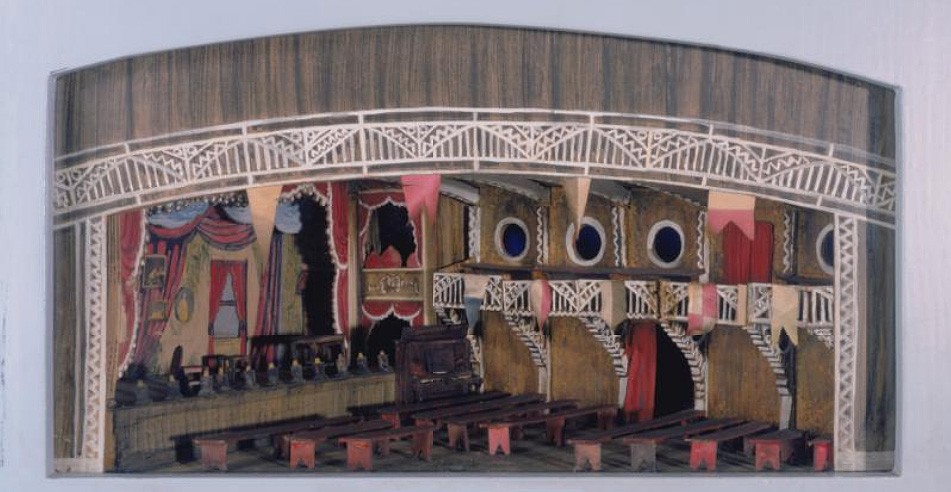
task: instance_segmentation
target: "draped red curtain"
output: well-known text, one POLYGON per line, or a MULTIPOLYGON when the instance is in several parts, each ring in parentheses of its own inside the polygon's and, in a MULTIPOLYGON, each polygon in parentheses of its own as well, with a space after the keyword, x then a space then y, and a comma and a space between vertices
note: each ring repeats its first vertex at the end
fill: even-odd
POLYGON ((331 238, 334 248, 336 264, 336 277, 335 282, 336 300, 336 320, 339 331, 348 339, 350 324, 349 316, 348 287, 349 223, 349 203, 347 186, 346 182, 335 182, 330 185, 330 196, 331 238))
POLYGON ((125 212, 118 216, 120 269, 120 278, 123 279, 121 289, 123 309, 125 313, 125 328, 126 335, 123 342, 119 345, 117 359, 121 365, 125 360, 131 346, 136 320, 136 307, 135 298, 137 287, 137 278, 134 274, 143 244, 142 236, 144 215, 142 210, 138 209, 125 212))
POLYGON ((422 315, 423 307, 422 303, 415 301, 365 301, 362 306, 363 314, 363 318, 361 324, 368 327, 392 314, 402 319, 409 321, 411 326, 422 326, 422 315))
POLYGON ((773 227, 771 223, 763 221, 755 221, 755 236, 753 240, 748 239, 741 229, 731 222, 724 228, 722 238, 724 257, 724 274, 723 281, 727 284, 744 284, 752 282, 758 282, 767 283, 771 282, 773 245, 773 227))
POLYGON ((653 418, 655 397, 657 359, 656 328, 654 324, 649 322, 641 322, 634 325, 629 332, 626 345, 626 351, 628 358, 628 371, 627 388, 623 410, 628 421, 644 421, 653 418))
POLYGON ((755 227, 755 237, 751 245, 750 276, 750 281, 760 283, 768 283, 772 282, 773 245, 773 227, 772 223, 761 221, 757 221, 755 227))
POLYGON ((239 335, 241 339, 241 355, 246 355, 246 340, 247 336, 246 323, 247 316, 246 297, 246 261, 212 261, 210 272, 209 303, 208 354, 214 354, 214 322, 220 308, 220 303, 229 275, 231 279, 231 286, 234 293, 236 311, 239 322, 239 335))
MULTIPOLYGON (((258 305, 258 309, 254 335, 259 336, 276 334, 280 313, 280 292, 282 281, 282 265, 284 235, 278 231, 273 233, 269 250, 269 256, 263 272, 258 305)), ((268 362, 274 362, 274 347, 270 345, 266 357, 268 362)))

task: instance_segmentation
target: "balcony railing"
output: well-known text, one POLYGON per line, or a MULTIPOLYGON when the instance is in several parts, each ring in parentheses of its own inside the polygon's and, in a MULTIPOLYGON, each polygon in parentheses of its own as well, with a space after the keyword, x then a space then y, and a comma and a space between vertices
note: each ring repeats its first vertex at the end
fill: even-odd
MULTIPOLYGON (((650 280, 628 280, 624 282, 627 318, 634 319, 686 322, 689 308, 688 283, 650 280)), ((600 315, 603 305, 601 281, 585 279, 566 281, 549 281, 552 291, 552 308, 549 316, 591 317, 600 315)), ((499 311, 518 316, 532 316, 529 298, 531 281, 506 280, 498 275, 490 279, 482 309, 499 311)), ((832 286, 799 286, 798 326, 816 330, 832 330, 834 315, 834 295, 832 286)), ((434 306, 438 308, 459 309, 464 307, 464 275, 455 273, 434 273, 434 306)), ((771 320, 772 285, 759 283, 747 284, 746 324, 769 324, 771 320)), ((739 285, 717 285, 717 324, 741 326, 739 285)))

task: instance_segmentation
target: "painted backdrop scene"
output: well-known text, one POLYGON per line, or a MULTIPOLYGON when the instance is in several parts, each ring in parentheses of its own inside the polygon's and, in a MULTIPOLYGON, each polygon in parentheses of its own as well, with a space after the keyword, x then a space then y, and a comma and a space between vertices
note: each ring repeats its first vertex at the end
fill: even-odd
POLYGON ((469 26, 402 26, 319 32, 224 43, 131 57, 56 75, 52 172, 53 227, 52 453, 55 473, 139 473, 558 472, 635 473, 892 471, 896 439, 895 252, 895 93, 892 88, 787 61, 690 45, 566 32, 469 26))

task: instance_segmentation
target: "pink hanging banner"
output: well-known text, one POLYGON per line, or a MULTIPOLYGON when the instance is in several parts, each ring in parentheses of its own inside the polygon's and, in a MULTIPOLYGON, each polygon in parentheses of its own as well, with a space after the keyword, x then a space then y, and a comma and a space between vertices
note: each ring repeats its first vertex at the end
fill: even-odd
POLYGON ((545 278, 532 281, 529 291, 529 300, 530 306, 535 315, 539 327, 544 325, 550 313, 552 304, 552 295, 550 286, 545 278))
POLYGON ((712 233, 719 234, 727 224, 732 222, 742 231, 745 236, 752 240, 755 235, 755 196, 710 191, 708 197, 708 225, 712 233))
POLYGON ((717 292, 715 284, 707 284, 691 283, 688 287, 688 334, 697 334, 707 332, 713 329, 716 323, 717 317, 717 292))
POLYGON ((409 175, 400 177, 408 213, 414 220, 419 221, 423 208, 425 207, 430 224, 435 224, 441 183, 441 177, 438 173, 428 175, 409 175))

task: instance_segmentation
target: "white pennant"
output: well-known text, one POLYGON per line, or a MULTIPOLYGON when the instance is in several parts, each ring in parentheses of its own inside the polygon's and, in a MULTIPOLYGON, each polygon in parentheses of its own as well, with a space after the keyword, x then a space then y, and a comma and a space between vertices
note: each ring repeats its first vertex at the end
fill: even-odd
POLYGON ((587 177, 573 177, 563 179, 563 187, 565 191, 569 209, 573 216, 575 227, 575 236, 580 232, 582 218, 584 217, 591 183, 591 179, 587 177))
POLYGON ((279 197, 282 189, 282 185, 253 188, 246 190, 251 216, 251 220, 256 236, 256 244, 263 261, 268 257, 270 244, 274 226, 279 197))

